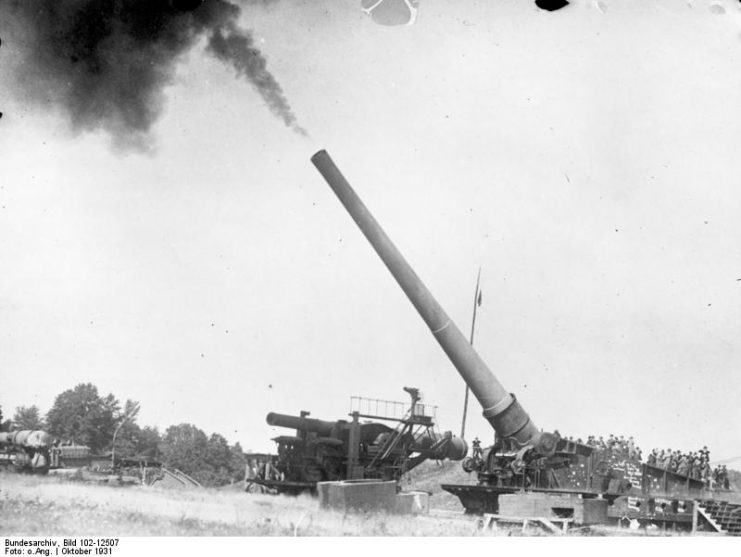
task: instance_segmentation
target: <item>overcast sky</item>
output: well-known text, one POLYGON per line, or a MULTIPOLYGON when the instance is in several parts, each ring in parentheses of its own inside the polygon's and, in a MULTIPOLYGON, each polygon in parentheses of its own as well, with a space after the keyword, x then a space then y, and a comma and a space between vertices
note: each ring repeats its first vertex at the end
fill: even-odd
MULTIPOLYGON (((298 413, 302 408, 323 419, 345 418, 353 395, 404 401, 403 385, 417 386, 437 411, 441 429, 459 433, 464 384, 407 300, 308 159, 324 147, 439 301, 464 332, 469 329, 477 268, 482 267, 483 304, 479 310, 476 348, 506 388, 515 393, 538 427, 568 435, 633 435, 641 446, 693 450, 708 444, 713 460, 741 455, 741 388, 741 14, 738 1, 612 0, 575 2, 557 13, 540 12, 531 1, 423 0, 413 27, 383 27, 362 13, 357 0, 284 0, 260 7, 245 5, 240 23, 251 29, 308 139, 294 132, 268 110, 254 88, 198 45, 179 62, 175 79, 165 90, 164 111, 152 128, 150 152, 120 151, 104 129, 75 133, 63 111, 28 101, 14 85, 18 46, 0 25, 0 271, 0 405, 9 416, 17 406, 36 404, 46 413, 57 394, 82 382, 142 403, 139 423, 165 427, 186 421, 255 450, 273 449, 270 438, 286 432, 264 424, 267 412, 298 413)), ((467 431, 489 441, 493 433, 474 399, 467 431)))

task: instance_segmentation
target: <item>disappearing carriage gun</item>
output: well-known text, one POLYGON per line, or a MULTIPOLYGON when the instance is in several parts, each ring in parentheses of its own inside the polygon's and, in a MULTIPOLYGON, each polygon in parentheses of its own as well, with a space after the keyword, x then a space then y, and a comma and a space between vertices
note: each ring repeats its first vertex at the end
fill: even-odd
POLYGON ((52 470, 68 468, 72 469, 90 465, 93 459, 107 464, 111 461, 109 456, 91 456, 89 447, 83 445, 61 444, 47 432, 40 430, 17 430, 9 432, 0 432, 0 466, 13 471, 23 473, 45 474, 52 470))
POLYGON ((494 445, 464 460, 464 470, 478 474, 477 484, 442 485, 442 488, 459 497, 467 512, 497 512, 512 511, 512 503, 525 515, 542 511, 541 516, 574 517, 583 523, 606 521, 613 522, 625 517, 645 522, 662 519, 664 524, 692 523, 692 507, 684 504, 693 500, 712 497, 701 481, 665 471, 642 463, 636 459, 620 459, 596 450, 593 446, 563 438, 556 432, 545 432, 538 428, 514 395, 505 389, 422 282, 374 218, 326 152, 322 149, 312 157, 311 161, 324 178, 393 276, 482 407, 483 415, 495 432, 494 445), (527 495, 528 503, 513 503, 515 494, 527 495), (500 508, 506 499, 508 509, 500 508))
POLYGON ((263 464, 248 481, 284 493, 292 494, 315 490, 317 482, 344 480, 373 479, 399 481, 402 475, 428 459, 441 459, 463 460, 468 450, 466 442, 448 432, 441 434, 435 430, 435 408, 421 403, 418 389, 405 387, 405 391, 411 396, 411 404, 356 397, 352 398, 351 420, 326 421, 308 417, 309 413, 303 410, 298 417, 270 412, 265 419, 269 425, 296 430, 295 435, 282 435, 273 439, 277 444, 278 456, 263 464), (377 421, 360 421, 360 418, 370 418, 377 421))
POLYGON ((19 472, 25 472, 44 473, 48 472, 50 464, 50 453, 53 442, 52 436, 44 431, 36 430, 19 430, 21 431, 0 432, 0 465, 7 467, 19 472))
POLYGON ((111 462, 111 455, 92 455, 88 446, 67 443, 61 444, 48 433, 41 430, 17 430, 9 432, 0 432, 0 470, 26 474, 55 474, 59 477, 73 478, 81 481, 103 483, 110 485, 130 485, 140 483, 140 479, 131 474, 141 475, 141 483, 150 483, 162 479, 162 463, 145 457, 117 458, 115 468, 111 462))

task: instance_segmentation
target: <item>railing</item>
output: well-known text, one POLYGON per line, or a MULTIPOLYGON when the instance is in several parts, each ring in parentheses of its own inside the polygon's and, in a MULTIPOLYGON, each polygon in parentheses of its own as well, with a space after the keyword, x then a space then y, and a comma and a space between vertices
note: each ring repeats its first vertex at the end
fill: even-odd
MULTIPOLYGON (((395 420, 401 420, 410 416, 411 404, 402 402, 351 396, 351 413, 357 412, 361 416, 395 420)), ((421 403, 415 403, 412 415, 436 418, 437 406, 434 406, 421 403)))

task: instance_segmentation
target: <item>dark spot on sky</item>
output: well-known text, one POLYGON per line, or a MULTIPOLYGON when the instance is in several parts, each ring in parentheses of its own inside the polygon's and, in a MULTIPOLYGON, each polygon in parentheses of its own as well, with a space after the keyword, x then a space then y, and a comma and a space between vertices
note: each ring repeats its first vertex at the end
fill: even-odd
POLYGON ((536 0, 535 5, 541 9, 548 11, 555 11, 567 6, 569 2, 565 0, 536 0))

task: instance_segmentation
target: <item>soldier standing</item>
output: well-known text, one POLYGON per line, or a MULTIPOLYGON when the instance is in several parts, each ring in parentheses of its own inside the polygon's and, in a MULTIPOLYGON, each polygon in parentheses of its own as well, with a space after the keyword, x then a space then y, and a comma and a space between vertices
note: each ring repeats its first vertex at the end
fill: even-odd
POLYGON ((674 451, 670 449, 668 452, 667 457, 667 462, 666 469, 670 471, 675 471, 676 467, 676 462, 675 457, 676 451, 674 451))
POLYGON ((628 456, 627 452, 627 443, 622 434, 617 441, 619 454, 620 458, 625 458, 628 456))
POLYGON ((596 448, 597 458, 600 459, 604 458, 604 454, 606 450, 606 445, 602 436, 600 436, 596 444, 596 448))
POLYGON ((710 486, 711 473, 709 463, 706 461, 704 461, 701 466, 701 477, 706 486, 710 486))
POLYGON ((727 468, 726 465, 722 465, 721 472, 721 477, 722 485, 723 489, 728 490, 730 490, 730 481, 727 468))
POLYGON ((627 442, 628 459, 635 459, 636 455, 636 447, 634 439, 631 435, 627 442))
POLYGON ((478 459, 482 458, 483 454, 483 452, 481 448, 481 443, 478 437, 475 437, 473 441, 472 442, 473 453, 472 455, 474 459, 478 459))
POLYGON ((682 475, 687 476, 689 472, 689 456, 685 454, 681 454, 677 467, 677 473, 682 475))
POLYGON ((699 454, 695 453, 694 458, 692 477, 696 479, 701 479, 702 471, 702 462, 699 454))

